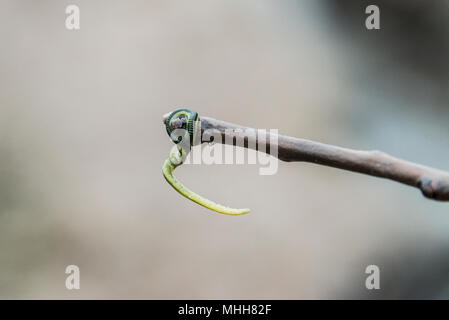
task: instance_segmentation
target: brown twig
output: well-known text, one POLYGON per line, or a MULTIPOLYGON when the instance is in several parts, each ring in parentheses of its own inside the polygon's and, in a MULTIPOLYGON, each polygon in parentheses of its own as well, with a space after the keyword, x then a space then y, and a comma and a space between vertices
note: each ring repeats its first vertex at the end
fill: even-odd
MULTIPOLYGON (((396 158, 379 151, 359 151, 287 136, 277 135, 278 158, 283 161, 290 162, 297 161, 309 162, 393 180, 420 189, 425 197, 441 201, 449 201, 449 173, 396 158)), ((202 142, 209 142, 212 130, 221 135, 223 141, 214 141, 218 143, 236 144, 239 138, 244 139, 244 147, 258 150, 258 140, 256 136, 247 136, 244 130, 256 130, 250 128, 207 117, 201 116, 201 122, 202 142)), ((269 138, 267 138, 266 148, 259 151, 270 153, 269 138)))

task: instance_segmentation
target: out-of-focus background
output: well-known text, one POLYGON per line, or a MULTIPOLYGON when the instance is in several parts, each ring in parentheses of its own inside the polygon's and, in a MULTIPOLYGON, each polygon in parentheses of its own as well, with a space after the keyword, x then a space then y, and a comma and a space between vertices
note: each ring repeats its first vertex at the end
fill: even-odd
POLYGON ((424 199, 418 190, 388 181, 306 163, 280 163, 277 175, 260 177, 257 165, 187 165, 177 172, 179 178, 194 190, 222 204, 253 209, 249 216, 232 217, 216 214, 179 196, 164 180, 160 169, 172 146, 160 118, 176 106, 191 107, 203 115, 258 128, 278 128, 280 133, 358 149, 378 149, 402 158, 449 171, 449 1, 262 1, 258 0, 208 1, 48 1, 0 0, 0 298, 131 298, 166 299, 271 298, 449 298, 449 205, 424 199), (69 32, 65 27, 65 7, 71 3, 80 6, 81 30, 69 32), (381 30, 368 31, 365 26, 367 4, 378 4, 381 14, 381 30), (65 266, 76 264, 81 271, 81 290, 66 290, 65 266), (380 267, 380 290, 365 290, 366 266, 374 264, 380 267))

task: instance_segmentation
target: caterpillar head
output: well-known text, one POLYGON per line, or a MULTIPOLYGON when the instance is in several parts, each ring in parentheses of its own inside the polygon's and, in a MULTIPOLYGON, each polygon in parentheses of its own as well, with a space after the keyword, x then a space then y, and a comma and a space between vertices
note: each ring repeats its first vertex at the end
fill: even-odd
POLYGON ((185 108, 181 108, 173 111, 168 116, 165 120, 166 130, 169 136, 174 143, 177 144, 186 151, 190 151, 191 146, 199 144, 201 140, 200 137, 200 119, 198 113, 192 110, 185 108))

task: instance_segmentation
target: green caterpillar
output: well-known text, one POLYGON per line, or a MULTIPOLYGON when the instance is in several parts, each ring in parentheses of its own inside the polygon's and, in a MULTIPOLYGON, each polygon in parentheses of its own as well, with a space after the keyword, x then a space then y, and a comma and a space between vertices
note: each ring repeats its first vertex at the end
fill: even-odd
POLYGON ((171 153, 169 157, 164 163, 162 169, 163 174, 167 182, 178 192, 185 197, 207 208, 222 214, 233 215, 242 215, 250 212, 250 209, 237 209, 228 207, 218 204, 195 193, 186 187, 173 175, 173 171, 179 166, 183 164, 188 154, 193 146, 201 143, 200 120, 198 113, 189 109, 177 109, 170 114, 166 121, 166 129, 168 134, 172 140, 177 146, 177 152, 171 153))

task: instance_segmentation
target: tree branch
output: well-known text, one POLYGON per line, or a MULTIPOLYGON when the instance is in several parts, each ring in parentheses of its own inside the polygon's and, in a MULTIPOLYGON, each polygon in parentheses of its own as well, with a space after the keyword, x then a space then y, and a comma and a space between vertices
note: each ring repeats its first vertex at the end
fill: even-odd
MULTIPOLYGON (((287 136, 278 135, 278 158, 284 162, 301 161, 314 163, 392 180, 421 189, 425 197, 441 201, 449 201, 449 173, 396 158, 379 151, 359 151, 287 136)), ((244 136, 244 130, 252 129, 207 117, 201 117, 202 142, 209 142, 208 136, 203 134, 209 130, 218 130, 222 137, 222 142, 230 141, 234 146, 239 136, 243 135, 245 146, 258 150, 258 144, 257 137, 251 137, 244 136)), ((266 153, 270 153, 269 134, 267 133, 266 153)))
MULTIPOLYGON (((449 201, 449 173, 396 158, 379 151, 360 151, 282 135, 277 135, 278 149, 278 158, 283 161, 290 162, 309 162, 392 180, 420 189, 425 197, 441 201, 449 201)), ((221 135, 223 141, 214 141, 218 143, 223 143, 235 145, 238 139, 244 139, 244 148, 259 149, 257 136, 248 136, 245 131, 254 129, 203 116, 201 116, 201 142, 209 142, 213 131, 221 135)), ((270 154, 270 135, 267 131, 267 137, 261 151, 270 154)))

